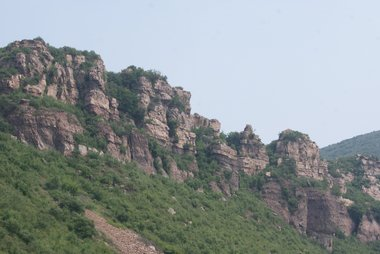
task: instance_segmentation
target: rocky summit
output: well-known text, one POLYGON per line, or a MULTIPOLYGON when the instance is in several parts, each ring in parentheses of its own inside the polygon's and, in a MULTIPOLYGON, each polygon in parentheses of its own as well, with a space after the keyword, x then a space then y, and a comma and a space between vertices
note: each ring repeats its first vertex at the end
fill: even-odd
MULTIPOLYGON (((380 162, 375 158, 358 155, 353 158, 328 162, 321 159, 318 146, 305 134, 288 129, 280 133, 279 138, 268 145, 263 144, 251 125, 247 124, 242 132, 222 133, 220 122, 191 112, 191 93, 180 87, 174 87, 169 84, 166 77, 156 71, 147 71, 132 65, 118 73, 107 72, 100 56, 91 51, 80 51, 67 47, 57 49, 38 38, 33 40, 16 41, 1 49, 0 54, 1 131, 11 134, 14 139, 44 151, 56 150, 69 158, 94 157, 112 158, 122 165, 135 164, 147 176, 164 178, 188 186, 197 194, 209 192, 219 196, 222 203, 234 199, 242 192, 259 197, 276 217, 291 225, 297 232, 317 241, 329 251, 335 251, 334 242, 351 237, 365 243, 380 240, 380 193, 379 188, 380 162)), ((111 189, 122 188, 122 193, 137 192, 144 187, 136 187, 135 183, 123 184, 113 176, 109 180, 103 179, 111 189)), ((153 226, 146 230, 143 222, 139 220, 135 230, 142 232, 162 246, 171 240, 155 237, 154 232, 159 230, 153 226)), ((118 222, 128 221, 128 212, 118 212, 115 217, 118 222)), ((244 218, 256 218, 254 223, 260 223, 260 219, 249 210, 244 210, 244 218)), ((201 204, 194 201, 191 206, 207 211, 207 203, 201 204)), ((193 215, 188 214, 184 223, 187 227, 194 227, 190 219, 193 215)), ((72 192, 73 184, 57 183, 72 192)), ((174 191, 170 201, 173 207, 177 201, 174 191)), ((171 211, 170 216, 178 216, 174 209, 165 207, 171 211)), ((85 179, 95 179, 94 174, 88 174, 85 179)), ((96 193, 93 197, 100 200, 102 194, 96 193)), ((188 251, 166 252, 167 253, 193 253, 188 251)), ((84 169, 78 169, 80 175, 84 169)))

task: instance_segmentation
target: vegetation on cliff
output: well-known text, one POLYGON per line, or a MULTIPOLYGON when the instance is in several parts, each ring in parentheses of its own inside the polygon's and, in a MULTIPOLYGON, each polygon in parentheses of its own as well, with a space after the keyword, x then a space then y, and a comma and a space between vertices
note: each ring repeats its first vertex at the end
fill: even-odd
MULTIPOLYGON (((152 242, 165 253, 326 253, 325 249, 284 222, 280 216, 268 208, 261 195, 267 183, 274 182, 279 185, 280 197, 286 203, 284 208, 294 215, 300 205, 299 189, 312 189, 322 193, 330 192, 327 179, 313 179, 324 173, 317 146, 303 133, 287 130, 280 135, 280 143, 272 142, 266 149, 250 125, 242 132, 220 133, 220 122, 190 114, 190 93, 180 88, 173 88, 166 82, 167 78, 158 72, 131 66, 119 73, 106 72, 99 56, 94 52, 80 51, 67 47, 56 49, 39 38, 31 41, 16 42, 0 51, 0 134, 0 188, 3 194, 0 200, 0 252, 15 253, 51 253, 55 252, 78 253, 110 253, 115 252, 101 235, 97 234, 92 223, 83 214, 85 208, 96 211, 117 226, 130 228, 152 242), (300 170, 314 170, 315 175, 298 175, 300 170), (70 156, 66 157, 52 149, 57 149, 70 156), (63 130, 56 126, 65 121, 63 130), (76 131, 69 131, 72 126, 78 127, 76 131), (35 146, 46 151, 37 151, 35 146)), ((349 186, 345 196, 356 202, 349 211, 357 226, 365 214, 371 213, 376 219, 380 218, 380 206, 360 190, 367 182, 362 171, 353 161, 331 163, 329 173, 338 178, 342 172, 341 167, 355 174, 355 179, 349 186)), ((347 237, 337 230, 333 253, 376 253, 379 249, 378 243, 363 245, 352 237, 347 237)), ((339 188, 334 195, 341 195, 339 188)))
POLYGON ((148 176, 143 173, 133 164, 124 165, 107 156, 101 157, 93 153, 86 157, 76 156, 68 158, 54 151, 42 152, 13 140, 9 135, 1 133, 0 138, 1 187, 2 193, 0 207, 1 214, 0 251, 12 253, 47 253, 56 252, 85 253, 113 252, 101 240, 100 236, 95 234, 93 226, 83 215, 84 208, 98 211, 118 225, 123 225, 135 230, 154 243, 166 253, 268 253, 324 253, 322 249, 297 233, 273 214, 258 198, 243 189, 227 201, 221 201, 221 195, 208 191, 200 193, 183 184, 179 184, 160 176, 148 176), (172 207, 177 213, 173 215, 167 211, 172 207))

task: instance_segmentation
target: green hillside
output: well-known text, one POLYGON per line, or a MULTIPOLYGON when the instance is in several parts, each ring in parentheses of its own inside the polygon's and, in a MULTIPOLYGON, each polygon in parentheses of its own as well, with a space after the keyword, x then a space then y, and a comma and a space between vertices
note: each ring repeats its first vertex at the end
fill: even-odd
POLYGON ((57 152, 51 151, 42 152, 13 140, 9 135, 1 133, 0 138, 0 188, 2 194, 0 198, 0 252, 15 253, 110 253, 114 251, 104 244, 100 236, 95 233, 93 225, 83 215, 84 208, 96 210, 115 223, 133 229, 148 239, 156 243, 166 253, 324 253, 323 249, 302 236, 276 216, 255 195, 244 189, 226 201, 218 194, 210 192, 199 193, 185 184, 179 184, 160 176, 148 176, 144 174, 132 164, 123 165, 106 156, 100 157, 94 154, 84 158, 80 157, 66 158, 57 152), (175 216, 167 212, 170 207, 176 211, 175 216))
POLYGON ((326 159, 332 160, 337 158, 344 157, 352 156, 357 154, 361 154, 371 156, 375 156, 380 158, 380 131, 375 131, 370 133, 361 135, 339 142, 340 143, 330 145, 321 149, 321 156, 326 159))
MULTIPOLYGON (((162 115, 167 122, 170 143, 177 146, 181 138, 178 132, 181 116, 188 116, 187 121, 192 120, 186 94, 181 88, 173 98, 151 96, 147 108, 141 108, 141 80, 159 84, 163 93, 171 87, 164 82, 167 78, 155 71, 147 71, 133 66, 120 73, 102 72, 96 65, 99 56, 92 52, 80 52, 68 47, 57 49, 50 46, 45 51, 51 51, 54 56, 54 67, 32 71, 33 63, 26 65, 20 87, 12 89, 4 85, 15 84, 6 79, 19 71, 12 67, 17 56, 37 52, 25 47, 21 49, 9 47, 0 50, 0 68, 3 60, 3 67, 0 71, 0 80, 3 88, 0 100, 0 253, 117 253, 109 240, 95 230, 94 224, 85 215, 85 209, 91 210, 105 218, 115 227, 132 229, 165 254, 258 253, 272 254, 277 253, 328 253, 324 247, 315 240, 299 233, 276 212, 272 211, 263 200, 262 186, 272 180, 279 183, 281 200, 287 203, 289 211, 296 212, 298 204, 297 188, 311 188, 328 194, 328 182, 297 177, 295 160, 287 159, 280 165, 274 142, 267 147, 269 162, 263 170, 251 176, 240 170, 230 171, 219 162, 211 147, 224 144, 228 156, 242 151, 242 137, 253 148, 266 149, 252 131, 236 132, 225 135, 216 135, 209 119, 198 118, 210 124, 192 127, 190 134, 194 135, 193 153, 189 143, 183 144, 183 150, 176 150, 161 144, 154 137, 149 135, 145 127, 156 119, 146 118, 149 112, 166 106, 169 110, 162 115), (41 93, 54 90, 54 83, 61 79, 62 70, 74 66, 69 57, 65 57, 67 53, 77 56, 85 56, 88 62, 79 63, 73 70, 78 80, 78 103, 70 104, 47 95, 33 96, 24 91, 39 91, 39 80, 46 78, 48 84, 41 93), (105 85, 104 92, 120 101, 118 118, 109 119, 110 115, 98 115, 89 110, 85 97, 94 84, 105 85), (152 156, 151 161, 156 171, 145 173, 143 166, 135 157, 117 161, 111 152, 127 155, 126 144, 131 149, 146 149, 145 156, 152 156), (84 132, 73 132, 72 143, 76 147, 65 157, 61 147, 70 143, 60 143, 61 139, 70 140, 65 131, 57 126, 60 121, 65 122, 67 127, 82 127, 84 132), (36 148, 38 140, 25 140, 16 135, 27 133, 31 130, 34 138, 52 135, 52 145, 36 148), (193 173, 191 177, 176 182, 172 177, 171 161, 175 162, 183 173, 193 173), (236 189, 227 194, 212 188, 212 183, 228 186, 235 184, 236 189), (107 147, 121 137, 128 139, 113 150, 107 147), (68 120, 50 121, 54 114, 69 115, 68 120), (81 154, 79 145, 94 149, 81 154), (32 125, 28 125, 35 116, 41 117, 32 125), (114 133, 112 140, 105 134, 114 133), (18 133, 20 127, 29 126, 18 133), (135 142, 130 142, 133 133, 135 142), (196 162, 196 169, 190 171, 196 162)), ((329 165, 330 174, 340 177, 341 167, 355 174, 355 180, 350 187, 346 197, 355 201, 355 208, 350 216, 356 218, 358 223, 365 213, 370 212, 380 219, 380 205, 360 192, 364 181, 363 172, 356 170, 355 164, 345 161, 329 165)), ((335 229, 329 235, 333 240, 333 254, 379 253, 380 241, 367 244, 360 243, 355 235, 347 236, 335 229)), ((285 142, 302 140, 302 132, 288 132, 288 136, 282 138, 285 142)), ((26 59, 41 60, 47 54, 40 54, 26 59)), ((42 40, 38 39, 30 43, 44 47, 42 40)), ((99 89, 95 89, 98 95, 104 93, 99 89)))

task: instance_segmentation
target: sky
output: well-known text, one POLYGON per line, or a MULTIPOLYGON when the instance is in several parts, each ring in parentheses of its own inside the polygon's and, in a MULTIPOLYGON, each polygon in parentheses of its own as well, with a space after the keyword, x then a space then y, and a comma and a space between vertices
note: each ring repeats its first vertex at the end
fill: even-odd
POLYGON ((251 124, 265 144, 277 139, 279 132, 289 128, 306 133, 321 147, 361 134, 380 129, 379 105, 380 89, 380 0, 194 0, 190 1, 168 0, 67 0, 63 1, 33 0, 1 0, 0 31, 0 48, 16 40, 41 37, 51 45, 57 47, 68 46, 83 50, 93 50, 103 57, 107 70, 117 72, 131 65, 157 70, 168 77, 171 86, 181 86, 192 93, 192 112, 220 120, 223 132, 242 131, 246 124, 251 124))

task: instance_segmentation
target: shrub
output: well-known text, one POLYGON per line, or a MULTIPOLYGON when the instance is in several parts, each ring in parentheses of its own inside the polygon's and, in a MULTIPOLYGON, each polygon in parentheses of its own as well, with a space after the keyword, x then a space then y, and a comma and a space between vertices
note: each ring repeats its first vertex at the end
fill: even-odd
POLYGON ((80 239, 90 238, 95 235, 96 232, 94 227, 93 222, 89 221, 89 220, 84 218, 80 216, 76 216, 73 220, 70 229, 74 231, 78 237, 82 238, 80 239))
POLYGON ((239 151, 241 145, 240 142, 240 133, 236 132, 229 132, 231 133, 227 134, 226 141, 227 141, 227 145, 231 147, 237 151, 239 151))
POLYGON ((298 131, 293 131, 294 130, 290 131, 285 131, 280 134, 280 139, 290 142, 294 142, 300 139, 305 139, 303 138, 309 137, 307 135, 302 133, 298 131))

